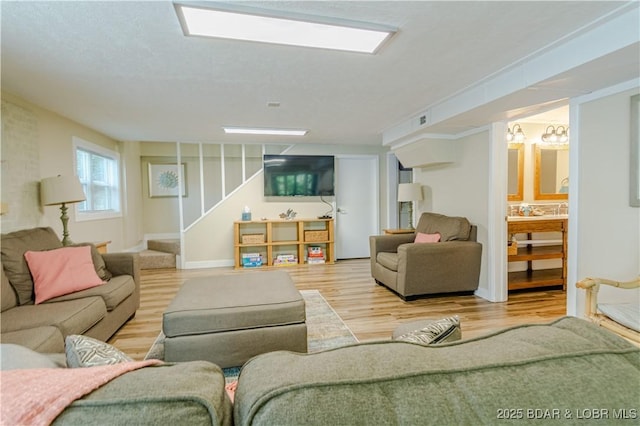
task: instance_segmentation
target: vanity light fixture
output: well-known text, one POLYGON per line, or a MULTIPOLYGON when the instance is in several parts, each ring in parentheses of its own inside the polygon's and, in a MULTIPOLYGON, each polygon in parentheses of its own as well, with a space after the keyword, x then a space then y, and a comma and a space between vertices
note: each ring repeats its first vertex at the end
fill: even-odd
POLYGON ((240 134, 263 135, 292 136, 303 136, 307 134, 309 130, 303 129, 289 129, 267 128, 257 128, 235 127, 223 127, 224 132, 227 134, 240 134))
POLYGON ((215 9, 202 6, 193 6, 175 3, 175 8, 185 36, 200 36, 319 48, 374 54, 380 45, 394 34, 396 30, 378 25, 335 19, 328 19, 282 12, 268 11, 235 5, 231 6, 217 4, 215 9))
POLYGON ((515 124, 513 127, 513 132, 509 127, 507 130, 507 141, 512 142, 512 141, 516 143, 523 143, 525 139, 525 135, 519 124, 515 124))
POLYGON ((552 125, 549 125, 541 137, 541 142, 550 145, 567 144, 569 139, 568 134, 568 129, 563 126, 557 126, 557 128, 552 125))

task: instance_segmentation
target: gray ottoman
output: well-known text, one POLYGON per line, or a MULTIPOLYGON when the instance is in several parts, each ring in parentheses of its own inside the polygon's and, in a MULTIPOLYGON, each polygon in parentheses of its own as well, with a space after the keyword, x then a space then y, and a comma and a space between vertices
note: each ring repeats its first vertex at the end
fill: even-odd
POLYGON ((165 351, 164 360, 169 362, 199 360, 211 361, 223 368, 241 366, 249 359, 259 354, 277 350, 286 350, 307 353, 307 332, 304 300, 286 271, 268 271, 206 277, 187 280, 163 314, 163 331, 166 336, 164 346, 165 351))

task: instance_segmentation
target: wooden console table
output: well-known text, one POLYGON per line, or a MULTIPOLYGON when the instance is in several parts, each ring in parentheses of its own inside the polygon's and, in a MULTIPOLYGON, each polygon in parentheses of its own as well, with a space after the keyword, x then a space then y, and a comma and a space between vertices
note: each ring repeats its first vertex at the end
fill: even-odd
POLYGON ((383 230, 385 234, 408 234, 416 232, 415 229, 385 229, 383 230))
POLYGON ((527 239, 517 241, 517 253, 508 255, 508 262, 527 261, 527 267, 526 271, 512 272, 508 273, 508 286, 509 290, 562 285, 566 290, 567 264, 567 242, 568 220, 564 218, 556 218, 552 216, 535 219, 508 219, 508 232, 509 236, 517 234, 527 234, 527 239), (533 260, 561 259, 562 263, 561 268, 533 269, 533 260), (560 232, 562 237, 558 240, 533 239, 533 233, 560 232))

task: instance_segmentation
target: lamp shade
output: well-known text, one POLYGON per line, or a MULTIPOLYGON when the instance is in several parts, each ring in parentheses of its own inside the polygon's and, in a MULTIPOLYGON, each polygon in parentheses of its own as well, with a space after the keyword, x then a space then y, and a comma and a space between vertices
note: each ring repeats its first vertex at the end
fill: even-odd
POLYGON ((423 199, 421 185, 418 183, 400 183, 398 186, 398 201, 402 202, 409 201, 417 201, 423 199))
POLYGON ((46 178, 41 181, 41 201, 42 205, 54 205, 66 203, 73 203, 83 201, 86 199, 82 186, 77 176, 59 176, 46 178))

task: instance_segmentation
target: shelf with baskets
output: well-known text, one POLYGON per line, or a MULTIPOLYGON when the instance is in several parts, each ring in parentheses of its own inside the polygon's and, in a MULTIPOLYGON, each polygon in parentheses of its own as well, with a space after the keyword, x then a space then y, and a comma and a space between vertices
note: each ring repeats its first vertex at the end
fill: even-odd
POLYGON ((295 219, 291 220, 276 219, 272 220, 234 221, 234 268, 269 266, 284 266, 305 264, 311 254, 312 260, 307 263, 334 263, 334 224, 333 219, 295 219), (318 252, 322 254, 324 262, 320 262, 318 252), (311 251, 309 247, 315 247, 311 251))
POLYGON ((508 274, 508 290, 516 290, 530 288, 553 286, 562 286, 566 289, 567 263, 567 219, 550 217, 545 219, 508 221, 508 235, 513 236, 520 234, 526 234, 526 239, 515 240, 509 243, 508 252, 508 262, 527 262, 526 270, 510 272, 508 274), (560 267, 538 268, 534 267, 533 261, 546 261, 555 259, 560 261, 560 267), (560 233, 561 237, 557 239, 533 239, 534 234, 540 233, 560 233))

